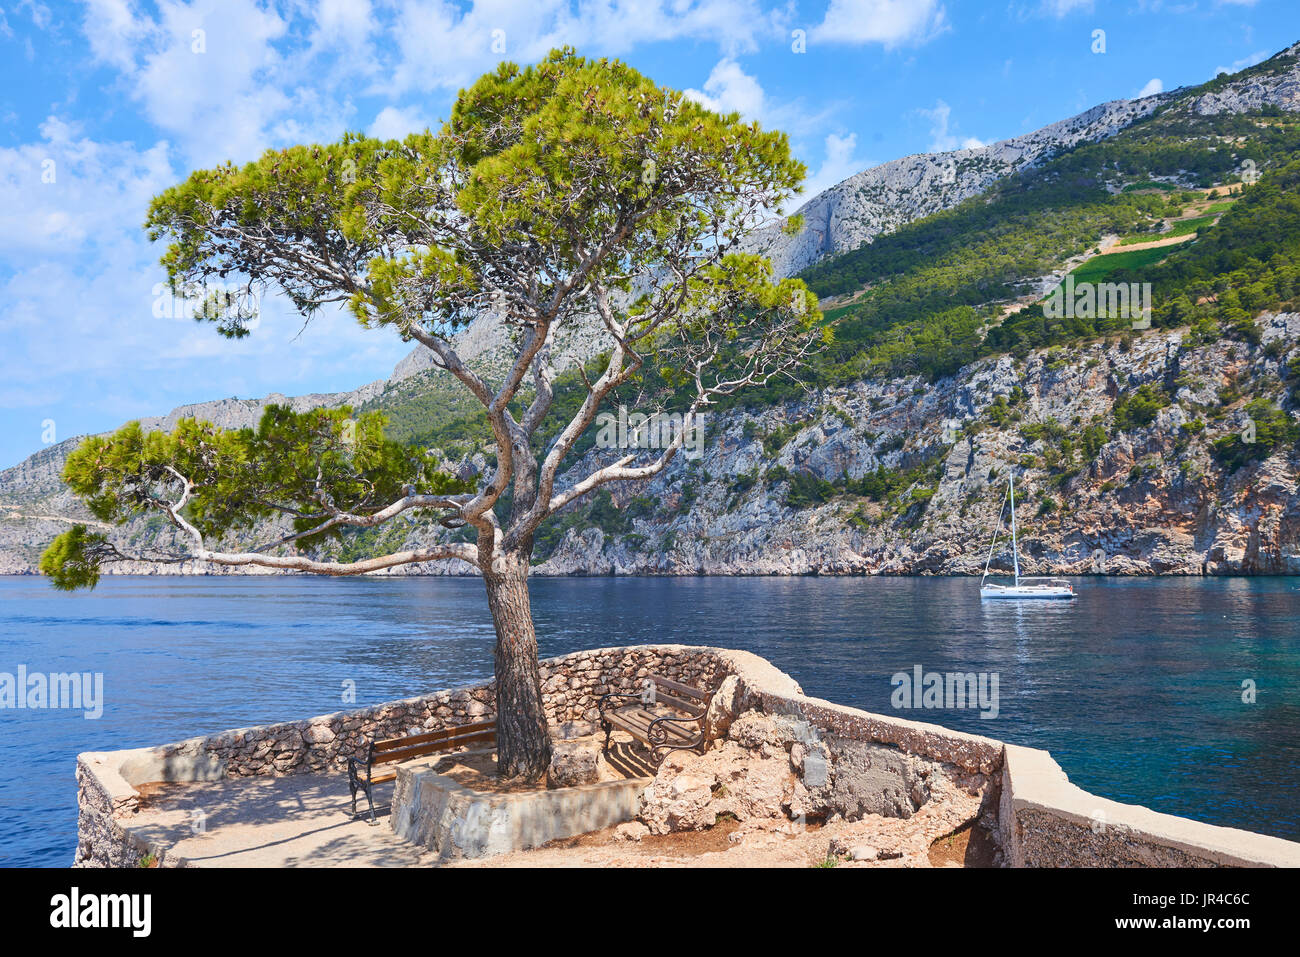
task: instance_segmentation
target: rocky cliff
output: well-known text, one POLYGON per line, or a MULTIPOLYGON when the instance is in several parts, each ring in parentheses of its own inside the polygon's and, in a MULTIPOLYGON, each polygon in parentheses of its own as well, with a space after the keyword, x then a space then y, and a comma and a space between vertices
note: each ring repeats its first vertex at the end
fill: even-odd
MULTIPOLYGON (((664 474, 647 482, 613 487, 619 521, 585 518, 582 508, 534 573, 546 575, 979 574, 996 526, 1004 524, 993 568, 1011 568, 1005 530, 1006 468, 1015 464, 1022 572, 1030 574, 1300 574, 1300 450, 1287 445, 1231 471, 1214 457, 1213 439, 1247 432, 1247 397, 1278 382, 1284 361, 1276 344, 1300 339, 1300 315, 1288 313, 1261 319, 1262 341, 1254 346, 1226 341, 1188 349, 1183 331, 1151 331, 1137 338, 1095 342, 1065 363, 1052 351, 981 361, 936 384, 900 379, 821 391, 781 406, 720 416, 710 426, 706 453, 693 464, 679 459, 664 474), (1171 391, 1172 400, 1145 426, 1120 430, 1113 423, 1116 403, 1146 385, 1171 391), (863 494, 861 481, 881 472, 906 478, 883 495, 863 494), (1075 440, 1092 423, 1106 434, 1091 451, 1075 440)), ((425 545, 446 533, 432 526, 406 525, 386 533, 385 548, 425 545)), ((398 574, 459 574, 466 568, 440 563, 400 570, 398 574)), ((155 574, 214 571, 189 567, 126 566, 117 570, 155 574)), ((589 469, 611 453, 594 451, 573 466, 572 476, 589 469)))
MULTIPOLYGON (((648 498, 663 503, 655 513, 633 520, 629 533, 611 535, 596 527, 572 529, 538 572, 549 574, 966 574, 981 572, 1006 494, 1006 466, 1016 464, 1022 571, 1029 574, 1300 574, 1300 451, 1288 446, 1232 472, 1215 460, 1212 439, 1247 431, 1246 394, 1276 381, 1282 369, 1269 342, 1293 343, 1300 335, 1300 315, 1286 314, 1262 319, 1263 339, 1257 347, 1224 341, 1195 349, 1183 348, 1184 331, 1153 331, 1132 341, 1099 342, 1079 350, 1067 363, 1048 350, 1019 362, 1008 356, 985 360, 933 385, 916 380, 857 384, 754 415, 734 414, 720 423, 698 468, 681 463, 643 487, 618 490, 623 506, 648 498), (889 473, 914 473, 917 479, 881 500, 823 487, 824 502, 792 506, 792 476, 803 475, 848 486, 883 467, 889 473), (1173 389, 1173 400, 1144 427, 1120 431, 1111 422, 1117 400, 1146 384, 1173 389), (1076 438, 1088 423, 1100 423, 1106 438, 1090 456, 1075 441, 1065 461, 1050 423, 1076 438), (793 436, 772 456, 763 439, 793 431, 793 436)), ((1010 569, 1005 532, 993 566, 1010 569)))

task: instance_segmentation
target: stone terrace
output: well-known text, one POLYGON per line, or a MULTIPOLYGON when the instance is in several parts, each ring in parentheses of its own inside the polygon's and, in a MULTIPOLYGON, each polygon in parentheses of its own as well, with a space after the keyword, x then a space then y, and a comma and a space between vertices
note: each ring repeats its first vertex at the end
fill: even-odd
MULTIPOLYGON (((926 866, 932 841, 965 829, 971 843, 988 845, 975 858, 1008 866, 1300 866, 1300 844, 1235 829, 1214 826, 1100 798, 1073 785, 1048 753, 807 697, 791 678, 753 654, 707 647, 656 645, 586 651, 542 662, 544 701, 550 726, 560 733, 595 720, 597 696, 607 690, 633 691, 648 674, 661 674, 714 692, 705 727, 713 744, 705 755, 671 755, 640 799, 639 820, 581 838, 483 861, 505 864, 668 865, 702 863, 806 866, 828 852, 860 866, 926 866)), ((423 849, 400 840, 389 825, 350 820, 345 765, 364 740, 481 721, 494 697, 491 684, 284 724, 242 729, 152 748, 78 755, 79 843, 75 865, 134 867, 148 854, 163 866, 305 866, 324 865, 427 866, 437 860, 423 849)), ((392 784, 378 794, 386 804, 392 784)))

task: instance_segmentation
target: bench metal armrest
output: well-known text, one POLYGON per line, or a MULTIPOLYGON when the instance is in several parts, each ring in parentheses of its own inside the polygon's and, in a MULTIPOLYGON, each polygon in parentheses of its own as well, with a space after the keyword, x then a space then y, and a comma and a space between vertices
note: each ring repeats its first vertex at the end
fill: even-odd
POLYGON ((603 713, 606 707, 607 700, 613 698, 628 698, 641 699, 641 693, 615 693, 611 692, 601 696, 598 701, 598 711, 603 713))
POLYGON ((359 782, 363 782, 368 785, 372 776, 372 772, 374 757, 374 749, 373 742, 368 742, 364 759, 356 756, 351 756, 347 759, 349 775, 359 782), (359 770, 364 768, 365 773, 363 778, 359 770))
POLYGON ((656 745, 665 744, 667 740, 667 730, 658 726, 666 724, 689 725, 698 725, 697 730, 702 734, 702 723, 704 719, 704 714, 697 717, 688 717, 665 716, 657 718, 651 721, 647 729, 647 736, 651 744, 656 745))

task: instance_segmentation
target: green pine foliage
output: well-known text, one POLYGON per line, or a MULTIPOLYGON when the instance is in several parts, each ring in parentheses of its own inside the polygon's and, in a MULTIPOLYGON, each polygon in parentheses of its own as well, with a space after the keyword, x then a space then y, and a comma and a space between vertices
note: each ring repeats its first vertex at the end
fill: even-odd
MULTIPOLYGON (((376 411, 353 417, 350 406, 296 412, 286 406, 270 405, 256 428, 224 429, 190 418, 180 420, 172 432, 145 431, 134 421, 110 435, 86 438, 67 458, 62 479, 100 521, 117 525, 144 515, 166 516, 166 506, 184 502, 177 516, 211 539, 245 530, 269 519, 290 514, 295 532, 308 532, 326 520, 322 501, 358 516, 376 512, 406 494, 450 495, 471 490, 471 486, 442 471, 424 451, 384 436, 385 417, 376 411), (190 481, 188 495, 181 475, 190 481)), ((98 579, 97 561, 112 554, 103 536, 76 525, 56 538, 41 558, 41 569, 62 587, 93 586, 98 579)), ((307 548, 340 535, 338 526, 297 539, 298 548, 307 548)))
POLYGON ((1281 446, 1294 446, 1300 439, 1300 428, 1289 415, 1267 399, 1259 398, 1248 403, 1245 410, 1252 426, 1253 441, 1248 441, 1249 434, 1236 433, 1216 439, 1212 445, 1214 457, 1229 471, 1234 471, 1249 462, 1265 459, 1281 446))

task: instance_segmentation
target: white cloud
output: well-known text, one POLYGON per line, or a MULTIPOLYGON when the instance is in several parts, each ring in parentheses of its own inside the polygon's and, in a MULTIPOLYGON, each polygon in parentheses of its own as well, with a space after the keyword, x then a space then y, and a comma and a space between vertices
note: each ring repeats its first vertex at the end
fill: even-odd
POLYGON ((141 105, 145 117, 179 143, 191 165, 211 165, 230 159, 241 162, 256 156, 279 136, 294 139, 332 139, 342 132, 351 108, 345 83, 354 72, 355 57, 336 56, 329 70, 312 65, 323 47, 338 40, 356 19, 353 4, 328 3, 317 12, 327 18, 317 22, 312 45, 294 44, 286 18, 252 0, 194 0, 188 3, 163 0, 155 19, 128 0, 91 0, 82 26, 96 60, 116 68, 129 95, 141 105))
MULTIPOLYGON (((716 112, 738 112, 745 121, 757 121, 766 127, 781 129, 798 138, 808 138, 824 129, 828 115, 836 108, 831 103, 818 112, 806 110, 800 101, 776 103, 769 98, 756 78, 746 73, 734 59, 724 58, 713 67, 701 90, 687 88, 682 92, 684 96, 716 112)), ((820 139, 825 154, 821 166, 809 175, 800 191, 785 204, 786 211, 794 210, 823 190, 838 183, 869 165, 855 156, 856 134, 840 135, 832 133, 820 139)), ((800 143, 795 142, 796 155, 801 154, 800 143)))
POLYGON ((411 133, 424 131, 430 124, 419 115, 417 110, 388 106, 381 110, 367 130, 368 135, 381 139, 402 139, 411 133))
POLYGON ((683 91, 684 96, 710 109, 720 112, 738 112, 747 121, 757 121, 767 128, 783 130, 793 137, 822 136, 829 116, 838 108, 835 103, 823 102, 815 109, 807 107, 802 99, 780 102, 769 98, 755 76, 746 73, 734 59, 727 57, 715 64, 703 85, 703 90, 689 88, 683 91))
POLYGON ((331 60, 329 69, 335 82, 351 77, 372 79, 383 70, 373 42, 380 31, 370 0, 323 0, 315 11, 316 18, 310 29, 310 47, 303 59, 310 61, 329 54, 338 54, 331 60))
POLYGON ((373 29, 374 22, 372 4, 367 0, 322 0, 319 5, 313 31, 313 42, 326 46, 352 46, 367 39, 373 29))
POLYGON ((972 136, 961 137, 950 131, 951 121, 951 106, 941 99, 936 101, 936 106, 932 109, 921 108, 917 112, 931 120, 931 142, 929 148, 931 152, 943 152, 959 149, 975 149, 985 145, 984 141, 972 136))
POLYGON ((1232 74, 1262 62, 1269 57, 1270 53, 1265 50, 1261 50, 1251 54, 1246 57, 1234 61, 1230 67, 1219 66, 1214 70, 1214 77, 1225 73, 1232 74))
POLYGON ((52 22, 52 16, 50 8, 46 5, 35 0, 20 0, 14 8, 16 12, 25 12, 35 27, 39 30, 46 30, 52 22))
POLYGON ((703 91, 688 89, 683 91, 683 95, 716 112, 726 113, 734 111, 751 120, 761 120, 765 118, 766 107, 764 90, 754 76, 746 74, 734 59, 724 58, 715 65, 705 82, 703 91))
POLYGON ((153 32, 154 48, 145 55, 135 75, 136 91, 153 123, 175 134, 207 163, 228 158, 249 159, 266 146, 265 129, 276 115, 286 112, 294 98, 276 82, 267 82, 280 57, 272 43, 284 35, 288 24, 275 13, 261 8, 249 0, 201 0, 189 6, 163 6, 162 19, 153 32))
POLYGON ((854 44, 878 43, 887 48, 924 43, 949 29, 945 8, 936 0, 831 0, 824 21, 811 32, 810 36, 815 42, 854 44))
POLYGON ((856 154, 857 139, 854 133, 842 136, 833 133, 826 136, 824 141, 825 155, 821 166, 808 177, 799 195, 788 204, 788 209, 794 210, 819 193, 841 182, 871 165, 869 161, 858 158, 856 154))
POLYGON ((83 138, 75 125, 51 115, 40 126, 41 140, 14 148, 0 148, 0 254, 8 264, 29 263, 46 258, 74 255, 85 248, 115 246, 125 235, 137 236, 149 198, 175 180, 164 142, 141 152, 129 144, 101 144, 83 138))
POLYGON ((121 70, 133 70, 135 46, 147 35, 152 22, 135 11, 129 0, 88 0, 83 30, 93 54, 98 61, 110 64, 121 70))
POLYGON ((1041 8, 1042 12, 1060 18, 1064 17, 1076 11, 1083 12, 1092 12, 1094 8, 1094 0, 1043 0, 1041 8))
POLYGON ((764 14, 756 0, 576 0, 530 0, 476 0, 466 10, 447 0, 405 0, 389 32, 398 55, 390 76, 382 81, 390 92, 450 90, 467 84, 503 59, 526 63, 538 61, 554 48, 570 44, 583 53, 622 54, 638 45, 683 39, 715 42, 727 56, 757 50, 759 37, 777 35, 787 15, 779 12, 764 14))
POLYGON ((1135 96, 1136 100, 1162 93, 1164 89, 1162 80, 1159 78, 1151 78, 1141 89, 1135 96))

